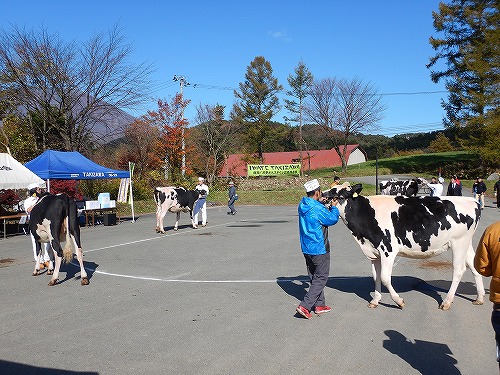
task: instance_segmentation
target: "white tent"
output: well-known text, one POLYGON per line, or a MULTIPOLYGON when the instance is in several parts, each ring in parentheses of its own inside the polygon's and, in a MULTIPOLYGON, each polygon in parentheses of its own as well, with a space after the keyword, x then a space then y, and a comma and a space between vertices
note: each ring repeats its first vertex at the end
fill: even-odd
POLYGON ((44 180, 39 177, 23 165, 16 160, 10 155, 6 153, 0 153, 0 189, 24 189, 33 183, 37 183, 41 186, 45 185, 44 180))

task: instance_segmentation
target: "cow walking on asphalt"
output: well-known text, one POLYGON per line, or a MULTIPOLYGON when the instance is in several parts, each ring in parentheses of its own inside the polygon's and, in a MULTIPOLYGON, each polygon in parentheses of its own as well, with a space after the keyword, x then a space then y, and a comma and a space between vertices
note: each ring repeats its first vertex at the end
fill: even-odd
POLYGON ((52 263, 55 255, 55 270, 49 269, 48 274, 52 274, 52 278, 48 285, 52 286, 57 284, 61 262, 64 254, 65 261, 69 262, 72 258, 73 251, 72 246, 74 247, 80 267, 81 285, 89 285, 88 277, 83 264, 83 254, 80 237, 80 229, 78 220, 76 203, 65 194, 55 195, 48 194, 42 197, 32 209, 30 215, 29 227, 32 235, 34 236, 36 245, 37 261, 33 272, 33 276, 39 275, 40 267, 39 256, 41 252, 41 243, 49 243, 53 251, 48 251, 52 263), (65 241, 64 250, 60 244, 65 241))
POLYGON ((456 291, 467 265, 473 274, 477 291, 477 297, 473 304, 482 305, 485 293, 481 275, 475 270, 473 262, 475 253, 472 244, 472 239, 482 212, 474 198, 462 197, 436 197, 375 196, 360 196, 362 184, 351 186, 344 184, 324 192, 323 195, 329 199, 337 198, 340 215, 367 258, 371 260, 375 289, 373 298, 368 306, 377 307, 381 299, 381 284, 387 288, 394 302, 402 309, 406 304, 394 289, 391 283, 392 268, 397 255, 410 258, 428 258, 448 250, 452 250, 453 264, 453 279, 446 297, 439 307, 445 311, 451 307, 456 291))
POLYGON ((165 233, 163 222, 164 217, 167 212, 171 212, 176 213, 176 222, 173 230, 178 230, 178 224, 181 212, 189 212, 191 220, 192 227, 196 229, 197 225, 193 218, 193 207, 200 196, 206 195, 206 192, 202 190, 186 190, 185 188, 167 187, 156 187, 154 193, 154 198, 157 205, 156 218, 156 233, 165 233))

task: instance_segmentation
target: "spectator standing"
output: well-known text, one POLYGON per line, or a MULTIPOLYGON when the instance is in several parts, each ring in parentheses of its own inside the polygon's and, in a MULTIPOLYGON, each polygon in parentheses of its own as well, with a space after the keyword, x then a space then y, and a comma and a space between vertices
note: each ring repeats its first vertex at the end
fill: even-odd
POLYGON ((338 185, 340 185, 340 180, 341 180, 339 176, 334 176, 334 179, 331 185, 330 184, 330 188, 332 188, 338 185))
POLYGON ((236 215, 236 211, 234 205, 235 202, 238 198, 235 185, 233 181, 229 181, 228 200, 228 207, 230 211, 226 214, 236 215))
MULTIPOLYGON (((25 211, 28 215, 28 220, 31 211, 38 201, 43 194, 42 189, 38 183, 34 183, 27 186, 28 192, 28 197, 23 203, 25 211)), ((48 249, 50 249, 50 244, 46 243, 44 247, 42 244, 42 254, 40 254, 40 268, 49 267, 50 258, 48 254, 48 249)), ((36 242, 34 237, 32 233, 30 232, 33 254, 35 262, 38 260, 36 249, 36 242)))
POLYGON ((195 189, 201 192, 198 200, 196 201, 194 209, 194 216, 195 228, 197 228, 199 222, 198 219, 198 215, 201 211, 202 227, 205 227, 207 222, 206 199, 209 193, 209 189, 207 185, 203 182, 206 180, 202 177, 198 177, 198 183, 195 189))
POLYGON ((443 184, 445 180, 441 177, 440 176, 437 180, 435 177, 432 177, 431 182, 426 184, 430 190, 430 196, 434 196, 438 197, 442 196, 444 188, 443 184))
POLYGON ((488 226, 484 231, 477 247, 474 262, 474 266, 481 275, 487 277, 492 277, 490 284, 490 300, 493 304, 493 309, 491 317, 491 323, 495 333, 496 347, 496 359, 499 364, 500 371, 500 220, 488 226))
POLYGON ((496 202, 497 208, 500 208, 500 177, 499 175, 499 180, 495 183, 494 188, 494 193, 496 198, 496 202))
POLYGON ((450 181, 447 191, 447 196, 462 196, 462 187, 460 183, 457 183, 455 176, 453 176, 450 181))
POLYGON ((296 309, 297 313, 308 319, 312 318, 311 311, 313 311, 317 314, 325 313, 331 311, 331 308, 325 304, 324 288, 328 280, 330 265, 330 244, 328 234, 328 227, 337 223, 339 218, 339 209, 336 207, 337 201, 333 201, 329 208, 323 204, 325 198, 322 197, 319 181, 315 179, 304 183, 307 197, 303 197, 298 206, 299 222, 299 233, 301 248, 307 267, 310 284, 309 289, 296 309))
POLYGON ((475 199, 479 202, 481 210, 482 209, 484 208, 484 195, 487 189, 486 185, 482 179, 481 177, 478 177, 476 181, 473 185, 472 190, 475 199))

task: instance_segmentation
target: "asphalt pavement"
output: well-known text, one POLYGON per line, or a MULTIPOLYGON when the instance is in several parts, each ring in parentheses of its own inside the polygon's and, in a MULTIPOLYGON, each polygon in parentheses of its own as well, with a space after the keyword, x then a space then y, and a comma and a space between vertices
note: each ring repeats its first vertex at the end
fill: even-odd
MULTIPOLYGON (((367 309, 373 287, 370 265, 342 221, 330 229, 332 248, 331 273, 325 293, 332 312, 307 320, 295 314, 295 308, 307 289, 305 262, 299 249, 296 207, 237 206, 237 216, 226 215, 227 207, 208 208, 208 226, 194 230, 188 226, 189 216, 182 214, 179 230, 173 231, 174 215, 166 215, 166 235, 155 234, 155 215, 140 216, 135 222, 125 221, 113 226, 82 227, 82 241, 91 285, 81 287, 78 268, 71 264, 63 266, 58 286, 48 287, 48 275, 30 276, 34 266, 29 237, 22 235, 0 239, 0 374, 237 374, 372 374, 376 373, 489 375, 498 373, 493 332, 490 323, 491 303, 474 307, 475 291, 472 274, 467 270, 450 311, 437 309, 452 282, 451 253, 446 253, 427 261, 398 258, 393 270, 393 285, 407 303, 404 309, 397 308, 385 290, 378 309, 367 309)), ((500 218, 500 211, 488 200, 472 245, 476 244, 485 227, 500 218)))

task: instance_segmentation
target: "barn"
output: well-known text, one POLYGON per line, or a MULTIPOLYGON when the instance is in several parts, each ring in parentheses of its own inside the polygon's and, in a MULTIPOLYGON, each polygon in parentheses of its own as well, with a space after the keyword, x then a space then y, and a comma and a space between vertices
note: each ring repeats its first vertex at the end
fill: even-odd
MULTIPOLYGON (((341 160, 334 148, 326 150, 314 150, 302 151, 302 171, 314 170, 324 168, 333 168, 342 166, 341 160)), ((244 159, 249 155, 241 154, 230 154, 226 160, 219 174, 220 177, 237 176, 247 176, 247 163, 244 159)), ((300 158, 299 151, 292 151, 288 152, 275 152, 263 154, 264 164, 283 164, 300 163, 300 158)), ((365 151, 357 144, 347 145, 346 156, 348 165, 353 165, 367 161, 367 157, 365 151)))

